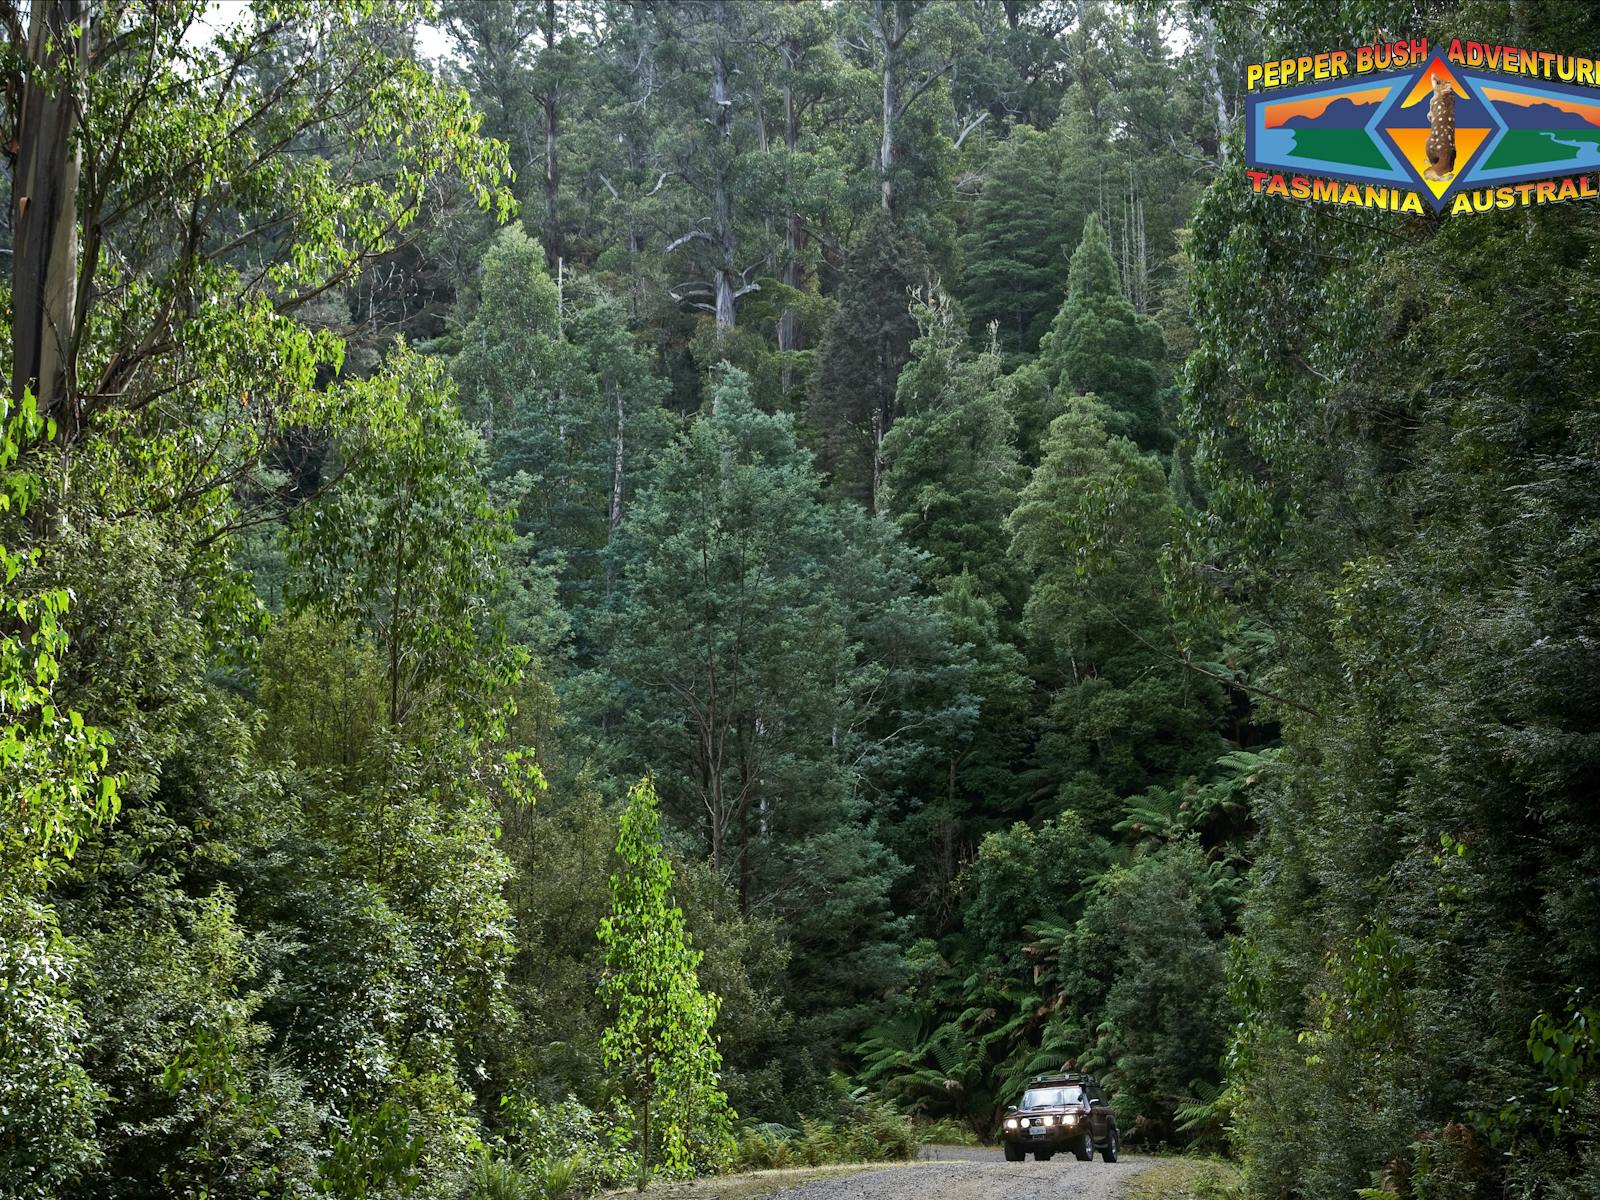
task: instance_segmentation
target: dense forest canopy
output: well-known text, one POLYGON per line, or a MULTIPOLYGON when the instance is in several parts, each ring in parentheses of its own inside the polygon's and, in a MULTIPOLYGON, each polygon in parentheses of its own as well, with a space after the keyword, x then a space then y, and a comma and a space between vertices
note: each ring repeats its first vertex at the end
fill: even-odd
POLYGON ((1288 203, 1251 192, 1242 161, 1244 65, 1287 54, 1425 34, 1594 53, 1600 16, 1588 3, 1172 0, 3 0, 6 385, 0 397, 0 1195, 27 1200, 139 1197, 560 1197, 804 1154, 906 1152, 912 1119, 987 1139, 1032 1074, 1073 1062, 1105 1082, 1126 1143, 1229 1154, 1250 1197, 1584 1198, 1600 1190, 1600 426, 1596 209, 1581 202, 1451 220, 1288 203))

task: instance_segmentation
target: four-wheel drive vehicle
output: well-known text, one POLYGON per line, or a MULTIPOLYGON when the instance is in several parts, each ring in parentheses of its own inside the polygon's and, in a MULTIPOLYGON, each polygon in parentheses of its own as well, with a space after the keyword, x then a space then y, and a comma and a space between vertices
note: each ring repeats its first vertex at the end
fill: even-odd
POLYGON ((1001 1139, 1007 1161, 1022 1161, 1030 1151, 1039 1162, 1048 1160, 1059 1150, 1069 1150, 1081 1161, 1091 1160, 1097 1147, 1106 1163, 1115 1163, 1121 1141, 1114 1114, 1095 1077, 1080 1072, 1035 1076, 1016 1105, 1007 1109, 1002 1122, 1001 1139))

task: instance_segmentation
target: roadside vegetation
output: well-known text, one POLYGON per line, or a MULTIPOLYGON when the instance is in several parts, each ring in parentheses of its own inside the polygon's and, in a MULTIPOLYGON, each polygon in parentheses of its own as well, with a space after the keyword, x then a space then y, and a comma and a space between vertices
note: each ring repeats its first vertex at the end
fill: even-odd
POLYGON ((1183 1157, 1164 1157, 1145 1167, 1123 1183, 1119 1194, 1122 1200, 1241 1200, 1246 1194, 1244 1176, 1236 1166, 1215 1158, 1183 1157))
POLYGON ((913 1160, 920 1146, 933 1139, 923 1130, 901 1112, 883 1101, 869 1101, 853 1115, 830 1122, 807 1120, 797 1129, 771 1125, 756 1126, 741 1133, 732 1168, 736 1170, 759 1170, 856 1162, 913 1160))

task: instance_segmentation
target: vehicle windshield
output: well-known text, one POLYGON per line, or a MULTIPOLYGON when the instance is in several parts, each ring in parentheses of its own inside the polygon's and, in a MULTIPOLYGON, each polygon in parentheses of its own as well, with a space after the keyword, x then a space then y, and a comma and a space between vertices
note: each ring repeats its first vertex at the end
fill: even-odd
POLYGON ((1052 1088, 1048 1087, 1028 1089, 1023 1095, 1020 1108, 1061 1107, 1080 1104, 1083 1096, 1082 1089, 1076 1086, 1052 1088))

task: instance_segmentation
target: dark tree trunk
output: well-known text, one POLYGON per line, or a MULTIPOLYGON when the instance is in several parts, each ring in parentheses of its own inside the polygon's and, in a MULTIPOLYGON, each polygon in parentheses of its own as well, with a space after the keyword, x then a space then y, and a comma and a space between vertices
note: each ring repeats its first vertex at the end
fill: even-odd
POLYGON ((405 539, 403 530, 397 533, 388 641, 389 673, 389 725, 397 728, 401 722, 400 670, 402 653, 399 628, 404 571, 405 539))
POLYGON ((897 371, 889 361, 889 347, 885 335, 881 333, 876 340, 875 355, 876 386, 872 416, 872 450, 869 509, 873 516, 881 516, 882 450, 883 439, 893 418, 894 386, 897 371))
POLYGON ((647 1094, 641 1102, 641 1127, 640 1168, 637 1191, 643 1192, 648 1184, 649 1174, 650 1116, 650 1100, 647 1094))
POLYGON ((749 798, 752 788, 748 753, 742 756, 740 766, 741 792, 739 822, 738 897, 740 914, 748 915, 752 871, 750 853, 750 823, 749 798))
MULTIPOLYGON (((608 519, 608 546, 614 543, 622 519, 624 486, 624 442, 625 408, 621 387, 613 383, 615 418, 612 464, 611 492, 608 519)), ((614 589, 616 577, 616 565, 614 559, 608 557, 606 568, 606 595, 610 595, 614 589)))
MULTIPOLYGON (((807 274, 803 257, 808 239, 803 220, 798 214, 791 214, 788 219, 785 234, 786 258, 783 279, 786 286, 796 291, 803 290, 807 282, 807 274)), ((798 309, 791 305, 783 310, 778 325, 777 342, 779 351, 800 350, 806 348, 798 309)))
POLYGON ((69 440, 76 431, 77 408, 72 396, 76 339, 78 272, 77 204, 80 160, 72 138, 78 108, 72 92, 87 72, 89 0, 55 0, 32 5, 28 65, 20 112, 18 149, 14 182, 12 291, 14 307, 12 392, 17 400, 31 387, 40 413, 56 420, 60 439, 69 440), (56 80, 53 91, 40 81, 56 80))

